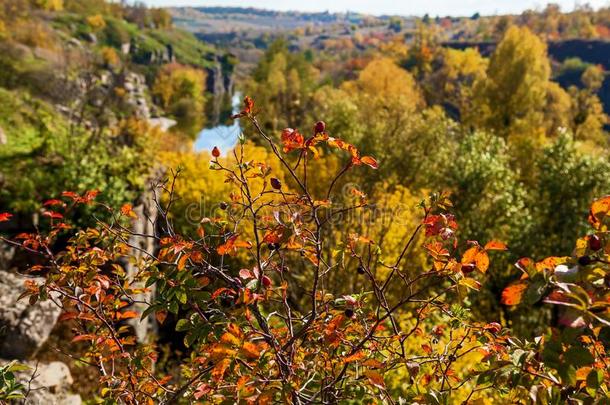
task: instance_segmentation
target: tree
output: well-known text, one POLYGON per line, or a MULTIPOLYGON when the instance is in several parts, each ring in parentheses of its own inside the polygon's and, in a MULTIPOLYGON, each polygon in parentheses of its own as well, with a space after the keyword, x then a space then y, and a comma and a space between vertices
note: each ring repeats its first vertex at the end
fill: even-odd
POLYGON ((205 85, 206 75, 204 71, 174 63, 163 66, 159 71, 152 89, 153 93, 160 101, 161 106, 173 115, 178 121, 177 128, 190 137, 193 137, 202 129, 204 117, 205 97, 205 85))
POLYGON ((52 11, 59 11, 63 10, 63 0, 34 0, 34 5, 45 10, 52 11))
POLYGON ((170 13, 164 9, 160 8, 154 8, 149 10, 150 15, 151 13, 151 18, 154 25, 157 29, 166 29, 172 27, 172 18, 170 13))
POLYGON ((262 118, 262 124, 267 130, 278 131, 287 126, 303 127, 308 112, 312 109, 311 96, 316 87, 319 74, 317 70, 307 58, 307 53, 293 53, 288 51, 286 40, 279 39, 272 43, 259 63, 246 87, 251 94, 259 94, 259 100, 268 110, 268 115, 262 118))
POLYGON ((485 79, 488 62, 475 48, 469 48, 463 51, 452 49, 444 49, 442 53, 442 61, 440 67, 426 77, 423 87, 429 104, 442 105, 452 115, 459 119, 468 120, 473 114, 473 101, 475 97, 474 88, 475 84, 485 79))
POLYGON ((573 100, 574 107, 572 111, 572 118, 571 127, 577 139, 582 140, 588 140, 604 147, 607 143, 608 139, 604 127, 608 122, 608 118, 604 111, 602 102, 597 94, 602 85, 604 78, 604 72, 599 66, 590 66, 582 73, 581 80, 584 86, 583 90, 572 86, 569 90, 573 100))
POLYGON ((490 60, 486 79, 481 81, 475 91, 476 95, 474 116, 469 117, 469 121, 480 127, 489 129, 506 138, 520 138, 519 142, 532 143, 537 144, 543 132, 544 124, 543 110, 546 103, 547 91, 550 74, 550 67, 547 55, 546 45, 526 28, 512 26, 498 45, 490 60))

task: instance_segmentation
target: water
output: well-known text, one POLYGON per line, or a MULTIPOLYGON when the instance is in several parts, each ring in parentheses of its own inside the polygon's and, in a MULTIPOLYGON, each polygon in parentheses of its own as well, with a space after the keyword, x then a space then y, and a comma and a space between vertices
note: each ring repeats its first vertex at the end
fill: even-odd
MULTIPOLYGON (((232 125, 222 125, 211 128, 204 128, 198 135, 194 145, 195 151, 211 151, 215 146, 218 147, 223 155, 232 149, 237 143, 241 130, 238 119, 234 120, 232 125)), ((240 109, 242 96, 240 92, 236 92, 232 97, 231 102, 233 114, 237 114, 240 109)))

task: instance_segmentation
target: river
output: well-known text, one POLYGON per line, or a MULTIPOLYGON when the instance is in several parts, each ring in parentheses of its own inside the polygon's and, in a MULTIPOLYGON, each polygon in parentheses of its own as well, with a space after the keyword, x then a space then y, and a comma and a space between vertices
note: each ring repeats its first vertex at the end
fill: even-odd
MULTIPOLYGON (((223 155, 232 149, 237 143, 241 130, 238 119, 233 121, 232 125, 221 125, 209 128, 204 128, 198 135, 194 145, 195 151, 211 151, 215 146, 218 147, 223 155)), ((242 100, 242 94, 236 91, 231 100, 231 103, 233 114, 237 114, 240 109, 242 100)))

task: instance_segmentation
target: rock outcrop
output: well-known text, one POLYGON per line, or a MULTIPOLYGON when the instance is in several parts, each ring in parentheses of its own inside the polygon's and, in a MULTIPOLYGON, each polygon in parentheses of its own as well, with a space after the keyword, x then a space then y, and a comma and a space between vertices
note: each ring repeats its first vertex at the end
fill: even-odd
POLYGON ((126 101, 133 109, 135 114, 138 118, 147 119, 151 116, 150 108, 146 96, 146 90, 147 92, 146 82, 144 76, 131 72, 125 74, 123 81, 123 87, 126 92, 126 101))
POLYGON ((20 275, 0 270, 0 357, 14 359, 27 359, 34 355, 37 351, 48 338, 62 310, 50 300, 40 301, 31 306, 27 299, 19 300, 20 295, 26 290, 24 284, 29 278, 41 284, 43 279, 35 278, 30 278, 20 275))
MULTIPOLYGON (((16 373, 16 377, 20 383, 25 386, 27 396, 23 403, 27 405, 80 405, 82 402, 80 395, 71 393, 70 388, 73 383, 73 378, 67 365, 61 362, 54 361, 49 363, 26 362, 22 364, 29 366, 29 370, 21 371, 16 373)), ((0 365, 7 362, 3 360, 0 360, 0 365)))

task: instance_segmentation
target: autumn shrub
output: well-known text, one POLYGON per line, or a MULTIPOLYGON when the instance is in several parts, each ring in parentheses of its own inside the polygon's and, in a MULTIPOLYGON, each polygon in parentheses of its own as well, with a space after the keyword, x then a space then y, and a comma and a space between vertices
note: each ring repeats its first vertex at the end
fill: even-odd
MULTIPOLYGON (((588 219, 594 231, 578 241, 573 256, 518 260, 517 268, 521 275, 503 290, 500 301, 507 309, 522 305, 557 305, 557 318, 543 334, 531 340, 517 338, 499 322, 482 322, 472 314, 473 299, 488 280, 491 260, 506 254, 507 245, 493 238, 483 242, 464 240, 451 202, 443 192, 421 198, 400 187, 380 205, 390 208, 403 204, 405 209, 374 217, 374 193, 367 194, 350 183, 339 185, 346 173, 379 168, 376 158, 360 152, 354 145, 332 136, 321 121, 310 131, 284 128, 277 143, 261 126, 253 101, 247 96, 239 116, 253 126, 232 152, 214 149, 209 156, 167 155, 166 163, 182 162, 188 171, 204 170, 201 160, 209 158, 209 168, 220 180, 180 179, 181 172, 168 172, 167 180, 154 184, 151 191, 160 213, 153 235, 134 235, 128 225, 138 217, 129 203, 116 209, 96 200, 97 192, 66 192, 44 203, 43 216, 48 233, 24 233, 3 240, 43 259, 29 270, 46 276, 42 285, 29 280, 24 297, 33 302, 50 298, 64 309, 61 319, 74 325, 74 341, 88 343, 88 352, 81 360, 100 369, 100 396, 107 402, 137 403, 224 402, 255 403, 449 403, 462 402, 525 403, 603 402, 607 397, 608 382, 606 349, 608 328, 608 232, 610 197, 593 202, 588 219), (159 356, 156 344, 137 342, 128 323, 149 317, 162 325, 171 324, 187 351, 180 361, 180 376, 166 375, 154 366, 159 356), (200 199, 209 187, 226 194, 223 205, 191 223, 177 217, 189 201, 200 199), (106 212, 111 219, 80 230, 71 221, 71 212, 82 205, 106 212), (340 160, 332 174, 311 171, 311 165, 322 165, 331 150, 340 160), (142 255, 132 236, 154 239, 157 249, 142 255), (58 252, 53 248, 57 240, 69 236, 69 243, 58 252), (140 299, 145 289, 155 289, 149 302, 140 299), (246 144, 253 137, 266 148, 246 144), (122 267, 127 257, 131 271, 122 267), (318 179, 326 177, 325 187, 318 179)), ((3 212, 0 221, 11 221, 12 214, 3 212)))

